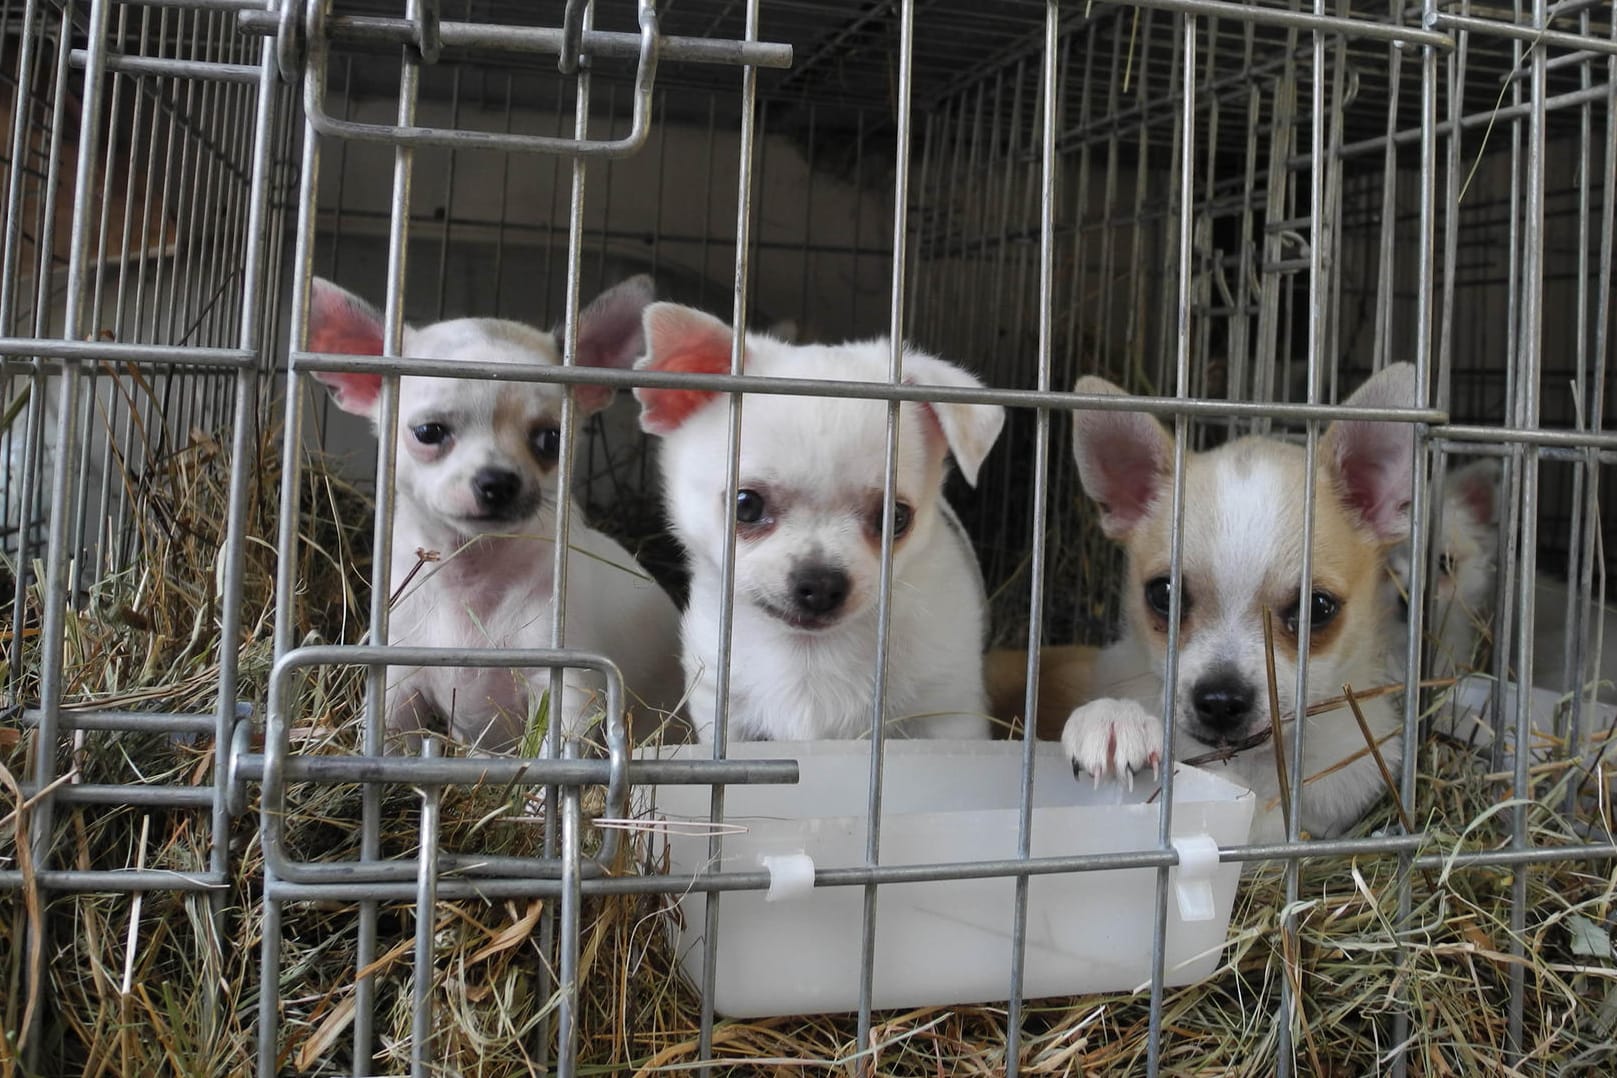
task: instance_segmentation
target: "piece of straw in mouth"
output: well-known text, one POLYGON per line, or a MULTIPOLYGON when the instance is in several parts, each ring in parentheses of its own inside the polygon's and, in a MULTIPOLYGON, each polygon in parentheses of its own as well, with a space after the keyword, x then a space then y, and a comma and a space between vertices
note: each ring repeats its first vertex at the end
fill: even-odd
POLYGON ((1280 725, 1281 721, 1278 696, 1276 667, 1274 655, 1273 612, 1267 605, 1263 610, 1263 623, 1265 646, 1265 662, 1271 729, 1272 745, 1280 795, 1280 804, 1286 834, 1292 834, 1290 784, 1280 725))

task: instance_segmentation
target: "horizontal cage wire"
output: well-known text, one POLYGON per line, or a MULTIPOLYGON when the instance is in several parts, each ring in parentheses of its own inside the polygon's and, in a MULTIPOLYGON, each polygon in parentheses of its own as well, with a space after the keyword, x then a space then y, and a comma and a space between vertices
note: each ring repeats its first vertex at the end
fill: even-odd
MULTIPOLYGON (((17 0, 0 6, 0 450, 0 958, 3 1073, 926 1073, 1607 1073, 1613 1065, 1613 860, 1607 745, 1617 713, 1617 628, 1606 592, 1614 437, 1607 419, 1617 207, 1617 8, 1607 0, 1396 5, 1162 0, 1108 3, 396 0, 17 0), (771 656, 749 620, 759 534, 726 508, 756 497, 761 415, 788 428, 874 408, 860 467, 870 630, 854 663, 868 697, 851 740, 798 743, 747 724, 797 701, 748 698, 771 656), (919 743, 884 725, 923 649, 972 618, 970 589, 906 622, 914 580, 904 434, 923 412, 957 462, 938 482, 981 592, 989 741, 919 743), (419 541, 434 460, 481 435, 457 400, 509 416, 538 399, 553 443, 524 428, 548 533, 484 563, 473 540, 419 541), (1204 574, 1211 518, 1232 533, 1284 520, 1266 597, 1242 624, 1274 725, 1239 743, 1187 735, 1218 602, 1204 574), (1405 538, 1368 510, 1351 538, 1373 585, 1323 605, 1352 476, 1353 392, 1407 362, 1415 397, 1384 406, 1415 445, 1405 538), (1088 375, 1150 399, 1160 456, 1130 479, 1155 493, 1162 536, 1142 559, 1078 432, 1127 422, 1088 375), (1167 766, 1093 784, 1062 735, 1074 704, 1165 682, 1146 708, 1167 766), (637 690, 639 660, 681 658, 610 651, 584 632, 628 575, 660 598, 630 627, 651 641, 657 609, 685 612, 687 694, 661 704, 637 690), (707 395, 721 526, 710 566, 690 545, 672 438, 649 436, 658 402, 707 395), (651 341, 650 294, 724 322, 721 361, 632 368, 651 341), (1210 517, 1214 453, 1296 453, 1294 485, 1248 483, 1210 517), (541 579, 512 631, 444 583, 483 574, 480 596, 541 579), (1370 804, 1337 827, 1313 827, 1312 800, 1351 770, 1370 804), (980 468, 944 417, 983 404, 1005 408, 980 468), (400 685, 452 684, 441 714, 395 715, 400 685), (820 357, 874 356, 871 378, 811 383, 820 357), (1161 656, 1136 670, 1112 643, 1154 633, 1161 656), (1226 812, 1246 784, 1255 826, 1215 839, 1226 812), (981 380, 942 388, 917 373, 928 355, 981 380), (629 335, 616 371, 592 366, 606 325, 629 335), (583 684, 600 719, 581 734, 570 709, 583 684), (792 347, 803 376, 759 362, 792 347), (691 658, 692 634, 712 630, 718 650, 691 658), (1191 920, 1203 877, 1217 915, 1191 920), (517 701, 479 718, 478 693, 517 701)), ((856 427, 820 425, 768 482, 819 481, 856 427)))

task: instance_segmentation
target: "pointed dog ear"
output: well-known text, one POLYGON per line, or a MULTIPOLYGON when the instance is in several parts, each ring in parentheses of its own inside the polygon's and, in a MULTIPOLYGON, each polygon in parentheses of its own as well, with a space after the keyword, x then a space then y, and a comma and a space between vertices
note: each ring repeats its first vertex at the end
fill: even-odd
MULTIPOLYGON (((646 354, 636 365, 637 369, 670 372, 725 374, 730 372, 733 334, 730 326, 716 318, 693 308, 660 301, 645 308, 643 319, 646 354)), ((634 392, 642 407, 639 425, 650 434, 667 435, 678 429, 687 419, 718 394, 710 391, 637 387, 634 392)))
MULTIPOLYGON (((579 365, 628 370, 644 351, 643 313, 654 297, 654 284, 648 275, 637 275, 622 282, 600 295, 580 314, 576 361, 579 365)), ((580 385, 575 388, 575 400, 586 415, 601 410, 611 403, 614 392, 610 387, 580 385)))
MULTIPOLYGON (((1334 422, 1323 434, 1320 447, 1323 462, 1334 482, 1342 505, 1385 543, 1403 541, 1410 532, 1410 507, 1414 458, 1414 432, 1411 424, 1344 419, 1334 422)), ((1349 406, 1383 408, 1414 408, 1417 402, 1416 372, 1412 364, 1400 363, 1389 365, 1369 379, 1343 403, 1349 406)))
MULTIPOLYGON (((307 342, 307 351, 345 355, 381 355, 383 351, 382 317, 375 309, 359 297, 324 279, 316 277, 311 281, 307 342)), ((313 377, 327 388, 338 407, 353 414, 373 418, 380 392, 381 376, 377 374, 340 372, 314 372, 313 377)))
MULTIPOLYGON (((1100 507, 1102 531, 1113 540, 1124 540, 1147 515, 1163 492, 1172 472, 1173 438, 1157 418, 1143 412, 1080 410, 1073 412, 1073 452, 1083 490, 1100 507)), ((1078 394, 1128 396, 1120 387, 1093 375, 1079 379, 1073 390, 1078 394)))
POLYGON ((1477 524, 1493 524, 1497 519, 1499 484, 1501 470, 1499 462, 1492 458, 1481 458, 1457 469, 1450 469, 1445 480, 1445 492, 1455 496, 1477 524))
MULTIPOLYGON (((932 422, 931 429, 939 434, 962 475, 970 485, 975 486, 983 462, 1000 435, 1005 421, 1004 408, 997 405, 927 402, 920 406, 932 422)), ((978 378, 954 364, 923 353, 906 351, 904 358, 905 381, 910 384, 982 389, 984 385, 978 378)))

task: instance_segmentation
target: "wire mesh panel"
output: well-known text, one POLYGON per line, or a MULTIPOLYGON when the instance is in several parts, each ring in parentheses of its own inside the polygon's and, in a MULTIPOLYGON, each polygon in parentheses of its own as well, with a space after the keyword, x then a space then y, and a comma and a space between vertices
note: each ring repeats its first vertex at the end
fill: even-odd
POLYGON ((243 580, 269 571, 261 546, 249 557, 248 533, 263 534, 270 491, 258 482, 266 429, 259 375, 273 365, 288 129, 274 109, 285 102, 261 44, 235 34, 233 12, 105 4, 30 4, 8 4, 0 15, 0 69, 4 69, 4 241, 0 296, 0 357, 4 364, 4 684, 3 769, 10 808, 0 878, 7 906, 6 1065, 51 1072, 82 1064, 100 1013, 155 968, 210 987, 174 1033, 205 1069, 235 994, 232 953, 220 945, 232 851, 224 779, 225 750, 241 696, 255 698, 268 642, 252 625, 268 608, 243 609, 243 580), (164 922, 189 926, 177 938, 151 932, 164 922))
MULTIPOLYGON (((1604 749, 1613 717, 1604 575, 1617 151, 1617 22, 1611 4, 1042 3, 354 2, 17 2, 0 8, 6 204, 0 302, 5 602, 0 820, 4 1064, 38 1072, 497 1073, 815 1068, 864 1073, 1599 1073, 1611 1067, 1611 840, 1604 749), (849 742, 745 744, 814 689, 760 649, 756 501, 860 472, 858 542, 871 567, 857 654, 827 672, 858 686, 849 742), (916 653, 972 619, 980 568, 989 740, 901 745, 916 653), (469 478, 481 514, 532 471, 539 509, 477 534, 425 528, 460 445, 495 446, 515 431, 515 465, 469 478), (1241 640, 1272 725, 1243 737, 1206 735, 1209 640, 1241 640), (1073 708, 1116 696, 1138 705, 1139 770, 1091 782, 1073 708), (1127 906, 1117 969, 1077 962, 1107 992, 1045 999, 1051 961, 1112 905, 1127 906), (959 589, 911 621, 910 521, 960 539, 959 589), (589 634, 630 578, 671 621, 650 655, 589 634), (1235 897, 1222 949, 1179 954, 1198 871, 1235 897), (665 401, 709 411, 708 488, 679 483, 665 401), (1197 797, 1229 778, 1256 791, 1250 839, 1212 842, 1197 797), (933 925, 995 975, 991 991, 951 988, 947 943, 901 957, 933 925), (822 424, 761 471, 757 416, 822 424), (937 452, 941 510, 905 478, 917 421, 937 452), (837 760, 855 760, 852 781, 802 819, 777 786, 816 791, 837 760), (635 669, 684 651, 684 693, 654 701, 635 669), (946 417, 1003 408, 980 458, 946 417), (651 337, 675 320, 708 336, 670 365, 651 337), (704 498, 719 508, 710 550, 694 550, 683 511, 704 498), (853 352, 875 356, 868 380, 812 373, 853 352), (823 1013, 752 1019, 779 992, 823 1013), (1404 466, 1354 456, 1364 445, 1415 448, 1404 466), (403 717, 400 686, 451 686, 403 717), (895 996, 894 962, 939 974, 895 996), (801 850, 768 848, 764 837, 802 822, 801 850), (1322 789, 1355 806, 1319 826, 1322 789), (515 627, 487 614, 522 588, 515 627), (1129 511, 1156 521, 1150 543, 1130 533, 1129 511), (934 356, 970 374, 933 385, 934 356), (736 997, 749 962, 764 988, 736 997)), ((654 641, 651 612, 618 635, 654 641)), ((815 655, 813 625, 786 652, 815 655)))

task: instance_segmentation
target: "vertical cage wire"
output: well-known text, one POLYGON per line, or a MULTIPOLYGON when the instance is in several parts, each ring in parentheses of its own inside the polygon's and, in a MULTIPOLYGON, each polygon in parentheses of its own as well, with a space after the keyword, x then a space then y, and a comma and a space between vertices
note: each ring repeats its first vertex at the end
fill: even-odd
MULTIPOLYGON (((1052 1, 1046 5, 1040 82, 1039 195, 1038 326, 1037 389, 1044 393, 1052 388, 1056 240, 1055 231, 1058 184, 1056 134, 1060 124, 1061 60, 1069 54, 1061 41, 1059 5, 1052 1)), ((1049 473, 1050 414, 1041 408, 1035 415, 1033 473, 1035 477, 1031 510, 1032 544, 1029 554, 1030 601, 1025 715, 1036 714, 1046 552, 1044 541, 1048 509, 1047 488, 1042 480, 1049 473)), ((1015 884, 1005 1052, 1008 1075, 1020 1072, 1020 1051, 1023 1019, 1022 1002, 1027 941, 1029 879, 1018 875, 1015 884)), ((1032 840, 1036 730, 1024 724, 1021 788, 1019 792, 1017 856, 1025 860, 1031 856, 1032 840)))
MULTIPOLYGON (((749 312, 750 238, 754 215, 757 122, 757 72, 747 67, 742 74, 736 180, 737 184, 732 322, 733 340, 729 366, 731 375, 743 373, 749 312)), ((726 613, 720 626, 716 664, 716 694, 712 756, 717 761, 725 757, 729 735, 729 692, 733 658, 733 608, 736 589, 736 533, 726 528, 720 559, 720 606, 726 613)), ((708 896, 705 913, 698 1057, 705 1062, 713 1056, 715 1013, 714 1002, 720 937, 719 920, 720 896, 716 891, 708 896)), ((739 447, 744 397, 733 393, 728 400, 724 505, 735 505, 741 480, 739 447)), ((714 826, 709 841, 709 858, 722 865, 724 787, 715 785, 709 801, 709 821, 714 826)), ((746 10, 746 40, 757 40, 760 32, 761 6, 759 0, 749 0, 746 10)))

